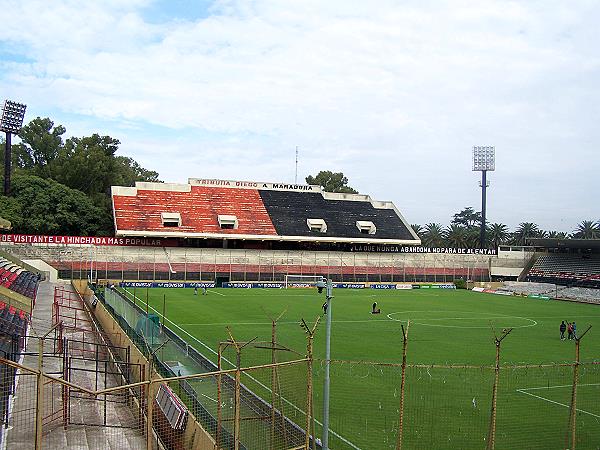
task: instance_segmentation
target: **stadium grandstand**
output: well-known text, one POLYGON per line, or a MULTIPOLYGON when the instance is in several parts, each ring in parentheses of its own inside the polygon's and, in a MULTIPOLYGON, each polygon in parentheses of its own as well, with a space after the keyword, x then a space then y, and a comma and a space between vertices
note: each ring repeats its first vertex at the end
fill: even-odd
MULTIPOLYGON (((341 282, 448 282, 458 278, 490 282, 492 264, 496 251, 487 249, 425 248, 393 202, 375 201, 366 195, 327 193, 319 186, 216 180, 190 179, 188 184, 137 183, 135 187, 112 187, 115 229, 115 238, 45 237, 4 235, 4 243, 23 258, 41 259, 57 270, 60 278, 87 278, 91 273, 95 279, 118 280, 216 281, 218 285, 230 281, 251 281, 261 282, 284 281, 286 275, 323 275, 341 282)), ((502 273, 519 274, 523 267, 523 254, 518 251, 512 259, 501 259, 502 273)))
POLYGON ((340 244, 373 244, 420 245, 420 240, 392 202, 373 201, 368 195, 331 193, 324 192, 320 186, 214 180, 190 179, 188 184, 137 183, 135 187, 112 187, 116 236, 171 237, 188 239, 190 246, 200 246, 199 240, 209 241, 203 246, 210 246, 215 239, 218 246, 229 248, 300 249, 303 243, 309 243, 311 247, 334 248, 340 244))
POLYGON ((526 276, 527 281, 549 283, 571 287, 600 288, 600 241, 596 240, 574 239, 530 239, 531 244, 537 247, 546 249, 546 253, 537 258, 526 276))
MULTIPOLYGON (((486 330, 493 325, 529 330, 538 324, 521 312, 523 297, 599 302, 598 278, 599 252, 592 241, 531 242, 529 246, 492 249, 427 248, 422 243, 394 203, 377 201, 365 195, 325 193, 319 186, 194 179, 185 184, 137 183, 135 187, 112 187, 115 236, 43 236, 0 234, 0 345, 2 390, 0 409, 3 419, 0 443, 8 448, 30 448, 33 440, 50 448, 154 448, 179 449, 230 448, 321 449, 322 425, 313 414, 313 381, 322 384, 321 370, 312 371, 312 331, 303 320, 300 329, 295 315, 281 325, 283 335, 297 340, 293 349, 276 342, 276 319, 262 320, 259 315, 282 306, 321 312, 319 295, 282 290, 212 290, 219 287, 284 288, 294 278, 300 288, 310 285, 309 279, 331 278, 339 292, 339 311, 358 305, 367 311, 388 300, 385 318, 366 311, 364 319, 348 320, 352 335, 386 340, 369 347, 369 354, 398 338, 398 317, 407 312, 424 316, 414 323, 433 340, 438 328, 457 329, 486 330), (233 336, 251 324, 253 337, 268 328, 268 341, 237 342, 233 336), (229 308, 216 323, 195 322, 194 314, 212 314, 219 307, 229 308), (496 314, 487 310, 518 302, 515 312, 496 314), (449 301, 468 302, 470 310, 458 315, 449 301), (479 292, 507 295, 478 301, 479 292), (389 326, 389 332, 368 334, 373 326, 389 326), (198 295, 198 288, 210 289, 208 302, 198 295), (314 297, 317 301, 294 301, 293 297, 314 297), (216 329, 219 341, 211 341, 210 328, 216 329), (374 291, 370 289, 406 289, 406 292, 374 291), (225 323, 229 339, 222 341, 225 323), (259 318, 249 324, 245 315, 259 318), (460 286, 476 292, 455 290, 460 286), (251 311, 259 303, 260 313, 251 311)), ((480 398, 486 398, 489 379, 465 383, 465 367, 448 365, 442 370, 461 371, 443 404, 458 406, 470 431, 463 436, 429 429, 430 419, 402 432, 394 425, 405 409, 398 410, 399 362, 388 363, 386 352, 382 362, 334 361, 338 385, 348 390, 347 399, 373 398, 372 381, 377 380, 382 396, 362 413, 367 421, 379 421, 375 431, 360 433, 348 406, 338 407, 331 448, 383 448, 388 442, 423 442, 423 436, 437 436, 427 448, 436 448, 452 436, 454 448, 475 448, 470 439, 480 444, 488 426, 476 430, 471 414, 480 398), (455 393, 466 387, 465 401, 455 404, 455 393), (368 390, 365 398, 356 393, 364 387, 368 390)), ((444 392, 443 385, 419 385, 421 379, 431 383, 432 360, 427 359, 426 372, 406 372, 420 398, 444 392)), ((407 410, 411 420, 421 417, 424 406, 413 403, 407 410)), ((531 448, 530 432, 516 437, 524 445, 505 448, 531 448)), ((481 378, 490 374, 489 365, 471 366, 481 378)), ((434 413, 445 420, 445 409, 436 408, 434 413)), ((556 302, 569 307, 594 307, 556 302)), ((534 411, 527 405, 521 411, 534 411)))

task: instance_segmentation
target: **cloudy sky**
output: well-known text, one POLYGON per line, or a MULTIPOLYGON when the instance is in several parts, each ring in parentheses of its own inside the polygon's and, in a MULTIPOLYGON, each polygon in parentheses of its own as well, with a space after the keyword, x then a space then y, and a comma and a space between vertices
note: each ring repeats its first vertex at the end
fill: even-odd
POLYGON ((66 127, 68 135, 108 134, 122 141, 120 154, 133 157, 145 167, 159 172, 163 181, 184 182, 190 177, 283 182, 295 181, 295 147, 299 148, 298 181, 321 170, 343 171, 354 188, 379 200, 393 200, 410 223, 449 222, 453 213, 468 205, 480 208, 479 174, 471 171, 472 145, 496 145, 496 171, 489 174, 488 219, 514 227, 521 221, 535 221, 544 229, 572 231, 582 219, 600 220, 600 51, 600 3, 596 1, 377 1, 319 0, 284 1, 116 0, 95 1, 63 0, 0 0, 0 97, 28 103, 26 120, 47 116, 66 127))

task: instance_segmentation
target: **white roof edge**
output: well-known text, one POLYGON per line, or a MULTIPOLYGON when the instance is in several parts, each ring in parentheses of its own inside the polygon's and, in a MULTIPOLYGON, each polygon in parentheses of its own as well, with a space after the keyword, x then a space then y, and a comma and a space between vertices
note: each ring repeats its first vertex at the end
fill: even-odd
POLYGON ((141 231, 133 230, 117 230, 115 235, 123 237, 132 236, 138 237, 187 238, 235 239, 277 241, 294 241, 333 242, 350 243, 373 244, 413 245, 421 245, 420 239, 412 240, 380 239, 358 238, 328 237, 294 236, 264 235, 231 234, 217 233, 193 233, 171 232, 141 231))
POLYGON ((111 186, 111 192, 112 196, 136 196, 137 194, 137 187, 131 187, 115 186, 111 186))
POLYGON ((183 192, 191 192, 191 184, 175 183, 168 183, 146 182, 136 182, 135 188, 139 190, 151 190, 160 191, 183 192))

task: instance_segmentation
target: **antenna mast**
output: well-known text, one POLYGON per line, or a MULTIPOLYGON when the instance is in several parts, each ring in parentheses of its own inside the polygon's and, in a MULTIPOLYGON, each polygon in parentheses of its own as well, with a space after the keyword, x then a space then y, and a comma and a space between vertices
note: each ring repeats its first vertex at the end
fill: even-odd
POLYGON ((295 184, 297 184, 298 170, 298 146, 296 146, 295 151, 295 157, 296 155, 295 164, 295 184))

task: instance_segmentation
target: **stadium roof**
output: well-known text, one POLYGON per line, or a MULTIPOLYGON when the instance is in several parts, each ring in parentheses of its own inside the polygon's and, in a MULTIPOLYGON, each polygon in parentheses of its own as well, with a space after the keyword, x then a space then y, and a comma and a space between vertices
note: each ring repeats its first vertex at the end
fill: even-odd
POLYGON ((528 241, 532 246, 548 248, 557 248, 580 249, 600 249, 600 239, 560 239, 538 238, 528 238, 528 241))
POLYGON ((420 245, 420 240, 392 202, 372 200, 368 195, 323 192, 321 186, 205 179, 190 179, 187 184, 156 183, 137 182, 135 187, 112 187, 112 197, 116 236, 166 237, 276 241, 340 242, 409 245, 420 245))

